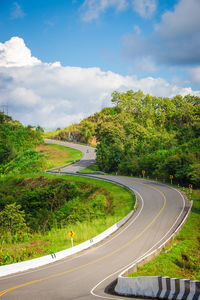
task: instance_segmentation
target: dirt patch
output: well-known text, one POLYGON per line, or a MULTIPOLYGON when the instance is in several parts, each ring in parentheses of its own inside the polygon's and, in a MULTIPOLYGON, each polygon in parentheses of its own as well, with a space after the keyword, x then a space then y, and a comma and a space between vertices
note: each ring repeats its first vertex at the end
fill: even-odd
POLYGON ((52 181, 50 180, 49 179, 42 176, 38 177, 32 178, 25 178, 17 185, 23 187, 27 187, 31 189, 33 189, 37 187, 43 187, 47 185, 52 181))
POLYGON ((65 162, 69 160, 70 160, 70 154, 65 150, 67 149, 60 149, 58 148, 54 145, 41 144, 36 147, 36 149, 37 151, 44 154, 45 158, 49 161, 51 161, 56 165, 61 165, 65 162))

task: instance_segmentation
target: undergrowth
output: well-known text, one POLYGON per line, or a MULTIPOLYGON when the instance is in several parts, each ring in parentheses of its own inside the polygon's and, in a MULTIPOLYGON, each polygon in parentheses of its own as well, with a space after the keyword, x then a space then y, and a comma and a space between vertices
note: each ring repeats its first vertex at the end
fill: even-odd
POLYGON ((0 248, 0 265, 17 262, 59 251, 67 248, 72 245, 67 233, 71 230, 76 232, 74 239, 74 246, 97 235, 121 219, 133 209, 135 198, 127 189, 109 182, 99 180, 66 175, 60 176, 40 173, 42 174, 31 174, 24 176, 9 177, 1 179, 0 186, 1 206, 1 211, 5 212, 6 201, 9 201, 9 208, 8 212, 11 212, 11 204, 16 203, 22 205, 17 214, 16 207, 15 210, 16 216, 20 221, 17 226, 13 224, 13 233, 7 228, 5 223, 1 231, 0 248), (25 212, 25 216, 23 220, 21 211, 25 212))

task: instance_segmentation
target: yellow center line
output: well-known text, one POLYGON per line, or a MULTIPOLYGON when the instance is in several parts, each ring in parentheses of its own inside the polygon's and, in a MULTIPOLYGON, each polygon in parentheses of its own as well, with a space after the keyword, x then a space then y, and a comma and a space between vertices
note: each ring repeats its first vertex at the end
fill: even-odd
MULTIPOLYGON (((160 215, 164 209, 166 204, 167 199, 166 198, 163 192, 162 192, 156 188, 148 185, 148 187, 155 190, 161 194, 164 199, 164 203, 162 207, 158 213, 150 223, 136 236, 131 240, 125 244, 121 247, 112 252, 111 252, 106 255, 102 257, 85 264, 62 272, 58 273, 39 279, 27 282, 20 285, 14 286, 0 292, 0 296, 2 296, 6 294, 7 293, 20 288, 23 287, 36 283, 41 282, 45 280, 56 278, 60 276, 64 275, 71 272, 79 270, 87 266, 94 264, 107 258, 117 253, 131 244, 147 231, 149 227, 153 224, 160 215)), ((137 182, 138 181, 134 181, 134 182, 147 186, 146 184, 137 182)))

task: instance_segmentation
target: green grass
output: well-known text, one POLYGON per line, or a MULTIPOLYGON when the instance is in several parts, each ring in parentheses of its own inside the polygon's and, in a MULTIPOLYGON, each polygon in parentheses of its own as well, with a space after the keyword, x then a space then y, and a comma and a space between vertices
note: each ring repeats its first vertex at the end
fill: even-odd
POLYGON ((66 226, 66 228, 58 229, 53 229, 44 235, 40 234, 40 233, 32 235, 31 238, 24 236, 24 241, 19 244, 13 244, 13 242, 1 245, 0 250, 0 258, 1 262, 0 265, 14 263, 34 258, 64 250, 71 247, 71 240, 68 235, 68 231, 72 230, 76 233, 73 242, 74 246, 94 237, 102 232, 114 224, 120 218, 112 216, 110 216, 104 219, 96 219, 89 223, 89 222, 80 223, 66 226))
POLYGON ((51 131, 47 131, 43 132, 43 138, 47 138, 51 139, 55 138, 55 136, 59 134, 61 130, 60 128, 59 130, 51 131))
MULTIPOLYGON (((133 209, 135 201, 135 196, 130 191, 125 188, 115 184, 101 180, 75 176, 62 175, 62 178, 72 182, 76 182, 82 185, 85 183, 104 188, 111 195, 113 203, 113 211, 112 215, 106 215, 106 217, 100 218, 96 218, 91 221, 80 222, 75 224, 69 224, 63 228, 56 228, 56 225, 49 231, 44 234, 40 233, 28 234, 24 234, 19 245, 16 237, 16 243, 13 236, 7 236, 6 240, 0 240, 0 261, 2 265, 5 264, 17 262, 45 255, 71 247, 71 241, 67 234, 71 230, 75 231, 76 234, 74 238, 74 245, 81 243, 99 234, 114 224, 128 214, 133 209)), ((58 178, 58 175, 40 173, 42 174, 28 174, 27 177, 33 177, 44 176, 48 178, 58 178)), ((4 183, 11 184, 12 177, 8 177, 1 180, 4 183)), ((19 179, 15 177, 16 185, 19 179)))
POLYGON ((78 150, 71 148, 59 145, 51 144, 41 144, 36 147, 36 149, 37 151, 44 154, 47 161, 47 168, 52 168, 65 165, 65 164, 81 159, 82 155, 82 152, 78 150))
MULTIPOLYGON (((113 224, 121 219, 125 216, 133 209, 135 202, 135 195, 132 193, 126 188, 116 184, 106 181, 103 180, 84 177, 67 175, 61 175, 63 179, 64 178, 71 181, 72 182, 77 182, 81 183, 97 185, 97 186, 102 187, 108 190, 111 194, 112 195, 114 208, 113 209, 114 213, 113 218, 113 224)), ((50 174, 46 174, 46 176, 54 176, 56 175, 50 174)))
POLYGON ((100 171, 96 163, 92 164, 86 168, 85 168, 80 171, 85 172, 89 172, 93 171, 91 172, 96 171, 100 171))
POLYGON ((194 280, 200 280, 200 190, 194 190, 192 194, 193 204, 192 210, 190 214, 186 223, 180 232, 169 246, 164 248, 162 252, 154 259, 150 262, 141 267, 138 268, 137 272, 132 273, 128 276, 132 277, 143 276, 166 276, 174 278, 180 278, 194 280))

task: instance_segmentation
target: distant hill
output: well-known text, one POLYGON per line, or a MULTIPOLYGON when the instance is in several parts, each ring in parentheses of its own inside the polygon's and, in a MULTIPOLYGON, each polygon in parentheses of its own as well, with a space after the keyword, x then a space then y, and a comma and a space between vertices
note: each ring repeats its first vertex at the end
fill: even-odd
POLYGON ((105 108, 101 111, 83 120, 78 124, 74 124, 63 129, 53 132, 45 133, 49 137, 64 140, 93 144, 97 145, 97 163, 100 170, 107 172, 114 172, 120 174, 139 176, 145 170, 145 176, 152 176, 168 180, 171 174, 175 182, 187 184, 191 183, 197 186, 200 182, 200 98, 195 96, 188 95, 184 97, 178 95, 172 98, 162 97, 155 97, 143 94, 142 91, 135 92, 131 90, 125 93, 113 92, 112 97, 113 108, 105 108))
POLYGON ((51 131, 43 133, 45 137, 54 139, 70 141, 84 143, 93 145, 97 145, 96 135, 96 131, 98 124, 100 124, 104 122, 107 118, 114 114, 115 114, 115 108, 104 108, 99 112, 95 113, 95 114, 84 119, 79 123, 76 123, 69 126, 63 129, 58 128, 56 131, 51 131))

